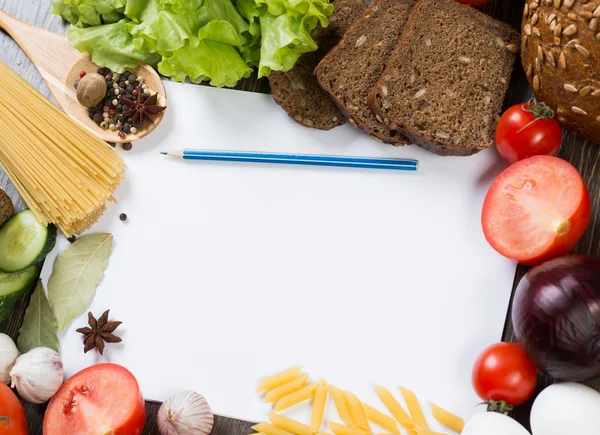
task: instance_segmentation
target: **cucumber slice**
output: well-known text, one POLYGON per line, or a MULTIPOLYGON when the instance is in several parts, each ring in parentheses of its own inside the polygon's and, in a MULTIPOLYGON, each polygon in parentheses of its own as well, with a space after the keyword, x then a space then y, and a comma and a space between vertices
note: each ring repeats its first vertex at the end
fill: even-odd
POLYGON ((2 322, 9 317, 21 295, 28 289, 35 278, 37 274, 37 266, 32 266, 20 272, 12 273, 0 273, 0 322, 2 322))
POLYGON ((40 224, 30 210, 25 210, 11 217, 0 229, 0 272, 10 273, 20 271, 26 269, 30 266, 43 261, 46 256, 54 247, 56 240, 56 228, 52 225, 46 227, 40 224))

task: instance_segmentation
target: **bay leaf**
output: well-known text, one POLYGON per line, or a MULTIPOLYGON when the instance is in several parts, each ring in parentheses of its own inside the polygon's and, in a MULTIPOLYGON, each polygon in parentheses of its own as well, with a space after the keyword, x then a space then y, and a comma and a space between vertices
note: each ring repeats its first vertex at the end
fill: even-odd
POLYGON ((56 313, 59 333, 70 323, 83 312, 94 295, 97 288, 107 267, 113 244, 113 235, 109 233, 98 233, 80 237, 57 258, 48 282, 48 296, 52 307, 56 313))
POLYGON ((35 289, 30 299, 29 305, 24 315, 23 322, 18 334, 17 345, 19 351, 23 354, 36 347, 47 347, 59 352, 58 328, 56 316, 51 307, 41 280, 39 280, 35 289))

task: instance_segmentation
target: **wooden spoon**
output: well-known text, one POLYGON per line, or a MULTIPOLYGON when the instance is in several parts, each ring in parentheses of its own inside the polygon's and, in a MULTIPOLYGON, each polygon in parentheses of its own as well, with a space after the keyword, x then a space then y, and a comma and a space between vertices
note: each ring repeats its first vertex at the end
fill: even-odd
MULTIPOLYGON (((146 121, 142 127, 137 130, 136 134, 129 134, 123 139, 118 136, 118 132, 99 127, 88 115, 88 110, 77 101, 74 85, 75 81, 80 78, 80 71, 97 72, 98 66, 92 63, 88 55, 80 52, 73 48, 65 36, 50 32, 19 20, 11 16, 0 9, 0 28, 5 30, 17 43, 24 51, 39 71, 57 102, 72 119, 89 130, 104 141, 116 143, 133 142, 151 133, 162 120, 164 116, 164 111, 154 116, 152 121, 146 121)), ((166 92, 160 77, 152 67, 144 64, 129 71, 145 79, 145 83, 152 92, 158 92, 158 105, 166 106, 166 92)))

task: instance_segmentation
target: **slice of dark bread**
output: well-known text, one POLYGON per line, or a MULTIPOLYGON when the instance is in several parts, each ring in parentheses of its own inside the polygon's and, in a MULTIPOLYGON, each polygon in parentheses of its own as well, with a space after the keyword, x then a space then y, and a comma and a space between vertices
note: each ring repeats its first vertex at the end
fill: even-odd
POLYGON ((306 126, 323 130, 328 130, 346 122, 346 118, 342 115, 328 95, 321 89, 314 75, 314 69, 323 58, 341 39, 344 34, 353 23, 366 10, 367 6, 364 0, 338 0, 334 3, 334 11, 331 17, 329 26, 325 28, 318 27, 313 35, 319 47, 317 51, 305 54, 299 58, 296 64, 289 72, 272 72, 268 77, 274 99, 288 114, 294 120, 306 126))
POLYGON ((13 203, 9 196, 0 188, 0 226, 4 224, 14 213, 14 208, 13 203))
POLYGON ((417 0, 374 0, 363 15, 348 31, 337 46, 320 62, 315 71, 319 84, 329 94, 355 127, 357 126, 366 131, 378 140, 395 144, 406 144, 406 139, 383 124, 368 107, 368 97, 380 76, 402 32, 403 26, 417 0))
POLYGON ((520 39, 517 31, 472 7, 460 4, 455 0, 420 0, 408 20, 401 39, 369 99, 369 104, 375 113, 391 128, 406 136, 411 142, 440 155, 472 155, 490 146, 493 142, 496 128, 515 61, 520 39))

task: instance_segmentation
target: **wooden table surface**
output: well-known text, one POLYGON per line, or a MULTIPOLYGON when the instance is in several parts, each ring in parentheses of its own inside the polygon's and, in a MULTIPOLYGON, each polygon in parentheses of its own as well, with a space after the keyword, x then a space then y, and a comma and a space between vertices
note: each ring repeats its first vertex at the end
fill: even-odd
MULTIPOLYGON (((565 133, 562 150, 560 156, 576 166, 588 184, 593 202, 593 216, 588 231, 575 249, 576 252, 600 256, 600 146, 565 133)), ((51 0, 0 0, 0 8, 18 18, 33 24, 55 32, 64 33, 66 26, 59 17, 51 14, 51 0)), ((36 69, 17 45, 4 33, 0 31, 0 58, 48 97, 52 97, 36 69)), ((524 0, 495 0, 483 9, 491 15, 514 26, 518 30, 524 0)), ((519 63, 513 77, 506 105, 510 105, 525 101, 531 96, 529 87, 519 63)), ((213 435, 246 435, 251 433, 251 423, 217 416, 213 435)), ((24 296, 10 319, 0 325, 0 331, 9 334, 15 339, 29 300, 29 294, 24 296)), ((35 406, 24 403, 28 421, 30 434, 41 434, 44 406, 35 406)), ((159 434, 156 424, 156 414, 160 404, 147 402, 147 420, 144 435, 159 434)), ((240 84, 238 88, 246 91, 269 92, 268 81, 251 78, 240 84)), ((15 201, 18 208, 23 208, 23 204, 5 174, 0 170, 0 187, 4 188, 15 201)), ((528 416, 532 400, 528 403, 514 410, 513 416, 528 427, 528 416)), ((514 335, 508 310, 503 336, 504 341, 514 341, 514 335)), ((541 374, 538 391, 552 382, 541 374)), ((515 285, 527 269, 518 266, 515 277, 515 285)), ((600 380, 587 382, 600 391, 600 380)))

